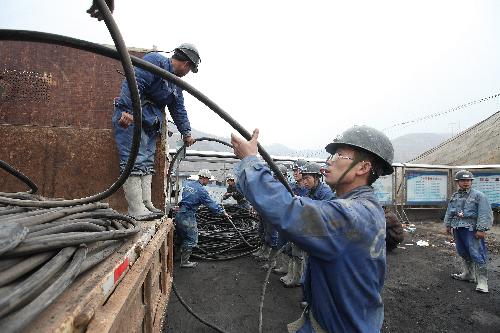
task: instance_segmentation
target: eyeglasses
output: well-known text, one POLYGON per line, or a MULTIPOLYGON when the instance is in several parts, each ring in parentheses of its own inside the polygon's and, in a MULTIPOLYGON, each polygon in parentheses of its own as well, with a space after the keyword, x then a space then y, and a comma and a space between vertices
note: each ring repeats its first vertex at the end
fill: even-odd
POLYGON ((338 153, 334 153, 336 154, 331 155, 327 158, 327 162, 330 162, 328 161, 334 162, 339 159, 352 160, 354 160, 355 159, 347 156, 344 156, 338 153))

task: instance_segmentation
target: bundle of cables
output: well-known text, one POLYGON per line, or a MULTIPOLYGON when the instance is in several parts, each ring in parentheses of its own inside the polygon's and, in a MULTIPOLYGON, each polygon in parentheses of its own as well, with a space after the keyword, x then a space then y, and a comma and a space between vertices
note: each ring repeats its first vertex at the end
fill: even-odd
POLYGON ((260 219, 258 215, 236 205, 225 205, 224 207, 230 218, 213 214, 205 207, 200 207, 196 214, 199 234, 198 239, 198 245, 193 252, 193 257, 202 260, 228 260, 244 256, 254 252, 261 243, 261 239, 259 229, 260 219))
MULTIPOLYGON (((0 332, 19 332, 47 307, 80 275, 108 257, 122 245, 125 239, 136 234, 139 230, 134 219, 120 214, 109 208, 106 203, 95 203, 66 207, 44 208, 33 206, 0 205, 0 332)), ((0 198, 5 201, 15 198, 38 202, 43 202, 44 198, 30 193, 0 193, 0 198)))

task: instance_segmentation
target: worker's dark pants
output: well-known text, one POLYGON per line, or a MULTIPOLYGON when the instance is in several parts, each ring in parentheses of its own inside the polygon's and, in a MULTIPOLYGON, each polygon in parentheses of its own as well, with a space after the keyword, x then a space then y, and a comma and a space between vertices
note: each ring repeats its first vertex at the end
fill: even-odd
POLYGON ((190 251, 197 245, 198 241, 198 232, 196 218, 194 212, 180 212, 175 216, 176 228, 176 232, 179 239, 181 243, 181 252, 190 251))
POLYGON ((456 247, 458 255, 467 261, 471 260, 476 263, 480 265, 485 265, 487 262, 487 250, 486 245, 484 239, 475 239, 475 231, 471 231, 466 227, 461 227, 459 228, 453 228, 453 232, 455 240, 456 247))

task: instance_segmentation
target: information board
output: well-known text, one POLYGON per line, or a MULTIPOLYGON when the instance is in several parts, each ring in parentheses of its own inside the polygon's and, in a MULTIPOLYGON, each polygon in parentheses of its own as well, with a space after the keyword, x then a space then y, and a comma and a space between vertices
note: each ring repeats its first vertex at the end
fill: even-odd
POLYGON ((500 172, 496 173, 473 173, 474 175, 473 188, 484 193, 487 197, 492 207, 500 207, 500 172))
POLYGON ((375 194, 379 202, 383 205, 387 205, 392 204, 393 200, 393 179, 392 175, 383 176, 378 178, 372 185, 374 189, 375 194))
POLYGON ((448 181, 448 172, 426 171, 408 171, 405 176, 406 180, 406 204, 411 205, 443 205, 447 203, 448 181))

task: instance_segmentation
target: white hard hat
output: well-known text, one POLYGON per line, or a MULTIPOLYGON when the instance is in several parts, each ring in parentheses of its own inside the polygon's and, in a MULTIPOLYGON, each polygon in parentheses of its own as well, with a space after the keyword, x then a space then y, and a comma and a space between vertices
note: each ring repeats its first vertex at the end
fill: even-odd
POLYGON ((198 176, 210 179, 212 176, 211 172, 207 169, 202 169, 198 172, 198 176))

